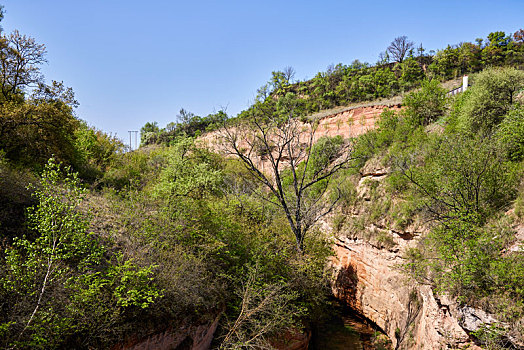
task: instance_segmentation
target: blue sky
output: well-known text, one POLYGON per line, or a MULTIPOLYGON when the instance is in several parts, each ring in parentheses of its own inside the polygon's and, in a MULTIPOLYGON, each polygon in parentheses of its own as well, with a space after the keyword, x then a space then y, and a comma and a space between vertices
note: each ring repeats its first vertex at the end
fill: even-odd
POLYGON ((253 99, 257 89, 269 79, 272 71, 291 66, 295 68, 297 79, 311 78, 331 64, 343 63, 348 64, 355 59, 374 63, 395 36, 403 35, 430 50, 485 36, 493 31, 500 30, 513 33, 524 26, 524 0, 474 1, 469 0, 439 1, 338 1, 334 0, 312 1, 303 0, 277 1, 203 1, 65 0, 0 0, 6 12, 2 25, 6 33, 16 29, 46 45, 48 62, 43 68, 47 81, 58 80, 73 88, 80 105, 76 114, 93 126, 128 140, 128 130, 139 130, 147 121, 157 121, 161 127, 174 120, 181 107, 199 115, 206 115, 227 106, 228 114, 236 114, 247 107, 253 99))

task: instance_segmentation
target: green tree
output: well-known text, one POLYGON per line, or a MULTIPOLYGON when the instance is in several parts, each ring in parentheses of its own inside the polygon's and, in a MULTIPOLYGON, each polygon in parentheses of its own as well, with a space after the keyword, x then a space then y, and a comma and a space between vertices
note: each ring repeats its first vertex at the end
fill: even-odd
POLYGON ((147 145, 148 144, 155 143, 156 140, 158 136, 160 129, 157 122, 148 122, 141 128, 140 132, 141 138, 141 146, 147 145))
POLYGON ((488 36, 489 46, 500 47, 502 47, 508 45, 510 38, 509 36, 506 36, 505 32, 501 31, 496 31, 498 32, 491 32, 488 36))
POLYGON ((500 140, 505 151, 509 159, 513 161, 520 161, 524 159, 524 106, 521 105, 516 109, 509 112, 499 126, 496 132, 496 137, 500 140))
POLYGON ((12 100, 18 95, 24 92, 25 89, 32 85, 36 85, 42 82, 43 77, 40 71, 40 65, 46 62, 45 56, 46 52, 45 46, 37 43, 33 38, 23 35, 16 31, 7 36, 0 34, 0 91, 1 95, 0 104, 12 100))
POLYGON ((435 78, 432 80, 423 80, 421 89, 412 92, 406 95, 403 100, 403 105, 406 106, 406 113, 416 125, 427 125, 435 121, 440 117, 443 116, 446 109, 446 91, 435 78))
POLYGON ((474 132, 491 132, 493 128, 501 122, 506 114, 512 109, 516 101, 517 93, 524 88, 524 72, 513 68, 502 68, 500 69, 489 69, 479 73, 463 102, 458 113, 458 120, 460 125, 466 130, 474 132))
POLYGON ((44 170, 40 186, 33 191, 38 204, 29 211, 28 220, 33 236, 15 239, 12 245, 5 250, 0 276, 0 294, 3 301, 0 328, 2 346, 13 348, 51 349, 66 344, 69 338, 79 334, 90 334, 92 340, 112 332, 111 328, 115 323, 124 321, 120 313, 131 308, 146 308, 161 294, 151 283, 152 267, 140 268, 130 261, 114 255, 115 261, 107 260, 110 255, 92 234, 88 233, 88 222, 77 209, 85 193, 75 174, 70 174, 62 181, 61 169, 51 159, 44 170))
POLYGON ((433 217, 441 222, 456 218, 468 218, 475 224, 481 223, 496 212, 504 207, 515 194, 516 178, 513 166, 505 163, 497 144, 491 139, 476 134, 474 138, 464 134, 453 134, 443 138, 437 148, 426 153, 426 162, 423 167, 411 165, 403 168, 403 172, 419 192, 426 200, 425 205, 428 211, 433 217))
POLYGON ((88 126, 86 122, 81 121, 75 131, 74 134, 75 159, 74 166, 78 171, 83 179, 87 179, 93 181, 97 178, 101 177, 108 169, 118 155, 124 152, 125 146, 121 140, 93 127, 88 126))
POLYGON ((184 197, 199 199, 218 190, 222 177, 220 169, 218 169, 216 161, 211 154, 202 149, 196 147, 193 140, 189 138, 181 138, 171 147, 167 155, 166 164, 160 175, 158 184, 155 187, 155 194, 161 198, 165 198, 174 203, 184 197))
POLYGON ((77 103, 74 99, 74 95, 71 89, 65 88, 62 83, 54 82, 51 86, 41 85, 27 100, 19 102, 11 101, 0 104, 0 146, 6 153, 7 158, 22 164, 33 166, 43 166, 49 157, 53 155, 59 160, 72 165, 74 158, 74 134, 79 122, 73 114, 73 110, 77 103))
POLYGON ((415 58, 411 57, 399 64, 400 71, 400 75, 399 84, 403 89, 408 90, 417 85, 417 83, 421 81, 424 77, 424 73, 420 65, 415 58))

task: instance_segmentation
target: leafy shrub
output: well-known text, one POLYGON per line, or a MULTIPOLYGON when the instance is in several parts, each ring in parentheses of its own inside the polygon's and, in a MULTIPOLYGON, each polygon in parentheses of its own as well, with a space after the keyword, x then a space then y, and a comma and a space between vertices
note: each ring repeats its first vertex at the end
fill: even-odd
POLYGON ((217 160, 210 152, 196 147, 192 139, 187 138, 178 140, 175 145, 170 147, 169 151, 166 155, 166 165, 161 172, 154 192, 157 197, 162 197, 174 201, 182 197, 201 198, 206 195, 218 191, 218 187, 222 180, 221 172, 218 168, 218 164, 217 160))
POLYGON ((157 149, 150 149, 145 151, 141 150, 121 154, 117 154, 105 173, 101 181, 104 185, 112 187, 117 190, 128 188, 135 188, 140 189, 144 187, 148 181, 155 177, 155 175, 163 162, 163 155, 161 150, 157 149))
POLYGON ((461 105, 459 115, 459 124, 464 130, 472 132, 491 132, 497 125, 501 123, 505 116, 511 109, 515 103, 517 95, 524 87, 524 71, 519 70, 512 68, 503 68, 501 69, 488 69, 482 72, 477 75, 468 95, 461 105))
POLYGON ((496 136, 500 141, 509 159, 513 161, 521 161, 524 157, 524 106, 519 106, 514 110, 510 111, 504 118, 500 124, 496 132, 496 136))
POLYGON ((74 144, 76 154, 74 164, 79 173, 82 178, 91 181, 102 177, 104 173, 115 160, 116 157, 123 152, 125 147, 121 141, 115 137, 110 136, 101 131, 89 126, 84 122, 81 122, 79 126, 75 131, 74 144))
POLYGON ((132 262, 107 252, 94 236, 87 232, 87 220, 76 210, 86 192, 81 188, 76 174, 69 174, 62 182, 60 168, 51 159, 43 172, 41 186, 33 192, 38 203, 28 213, 29 225, 35 236, 34 241, 24 236, 15 239, 12 245, 6 248, 2 256, 3 263, 0 269, 0 297, 5 301, 0 318, 2 333, 2 346, 28 348, 54 348, 66 345, 68 341, 83 334, 91 334, 86 346, 106 341, 111 338, 113 324, 117 322, 129 322, 124 317, 133 310, 146 308, 160 297, 160 293, 151 283, 152 266, 141 268, 132 262))
POLYGON ((447 98, 446 97, 446 90, 441 87, 439 82, 435 79, 431 80, 423 80, 421 89, 410 93, 405 96, 403 100, 403 105, 406 106, 406 113, 415 125, 427 125, 436 121, 439 117, 443 116, 446 109, 447 98))
POLYGON ((508 204, 509 200, 515 195, 515 189, 517 178, 516 167, 503 161, 498 147, 490 140, 479 135, 473 138, 458 134, 444 137, 437 148, 426 155, 426 165, 417 168, 415 163, 402 170, 415 187, 421 196, 425 198, 428 211, 434 217, 440 220, 466 214, 469 218, 474 218, 482 221, 508 204))

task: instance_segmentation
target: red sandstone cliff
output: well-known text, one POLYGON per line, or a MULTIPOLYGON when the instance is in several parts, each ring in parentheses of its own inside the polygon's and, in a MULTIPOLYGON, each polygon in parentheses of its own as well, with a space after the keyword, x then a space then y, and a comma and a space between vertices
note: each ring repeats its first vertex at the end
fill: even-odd
MULTIPOLYGON (((325 135, 331 137, 340 135, 345 138, 354 137, 363 134, 376 127, 381 113, 386 109, 396 110, 400 110, 400 104, 392 104, 390 105, 374 105, 355 107, 340 108, 337 110, 323 112, 312 116, 312 118, 318 118, 319 124, 314 136, 314 142, 325 135)), ((216 150, 220 150, 220 145, 222 141, 222 130, 218 130, 208 133, 199 138, 201 142, 216 150)))
MULTIPOLYGON (((349 234, 342 229, 338 232, 334 242, 334 255, 331 262, 333 268, 332 289, 336 297, 344 301, 354 309, 372 321, 388 335, 395 349, 480 349, 466 331, 476 331, 480 327, 496 322, 493 316, 481 310, 461 305, 443 296, 435 295, 430 286, 418 284, 409 280, 399 267, 405 262, 403 258, 407 249, 417 246, 427 228, 411 225, 403 231, 392 230, 379 218, 376 222, 368 223, 364 230, 372 231, 375 236, 387 238, 387 245, 354 233, 349 234)), ((357 188, 360 203, 354 211, 346 214, 355 218, 366 214, 361 207, 378 199, 369 195, 371 183, 380 184, 387 176, 388 170, 379 168, 376 162, 370 161, 363 170, 357 188)), ((509 250, 522 249, 520 244, 524 241, 524 225, 514 227, 516 242, 509 250)), ((524 348, 519 336, 508 334, 508 339, 514 348, 524 348)))

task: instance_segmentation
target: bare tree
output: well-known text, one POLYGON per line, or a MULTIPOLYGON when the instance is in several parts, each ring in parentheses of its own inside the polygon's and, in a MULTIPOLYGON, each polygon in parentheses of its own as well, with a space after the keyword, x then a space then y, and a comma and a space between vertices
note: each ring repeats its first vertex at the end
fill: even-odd
POLYGON ((388 64, 390 59, 389 55, 387 51, 386 51, 379 53, 378 60, 377 64, 379 65, 383 65, 388 64))
POLYGON ((44 45, 36 43, 34 39, 21 34, 15 30, 11 35, 0 37, 0 91, 4 100, 9 100, 15 94, 22 91, 29 86, 37 86, 42 80, 42 76, 39 65, 46 62, 45 56, 46 50, 44 45))
POLYGON ((414 47, 414 43, 408 40, 406 36, 401 36, 394 39, 388 47, 387 51, 391 56, 395 62, 402 63, 406 56, 414 47))
POLYGON ((262 198, 281 208, 284 212, 296 240, 297 251, 304 252, 304 239, 309 229, 321 218, 331 212, 340 197, 340 193, 335 193, 329 200, 325 197, 330 180, 335 173, 346 166, 351 159, 350 142, 343 142, 335 145, 326 138, 323 139, 325 147, 314 147, 315 135, 318 123, 303 123, 294 117, 293 106, 287 109, 287 115, 278 115, 274 109, 261 104, 256 104, 251 119, 242 121, 233 126, 226 126, 222 133, 226 153, 239 158, 251 174, 267 191, 255 192, 262 198))
POLYGON ((283 69, 284 79, 288 82, 286 83, 291 84, 294 78, 296 73, 294 68, 290 66, 288 66, 283 69))

